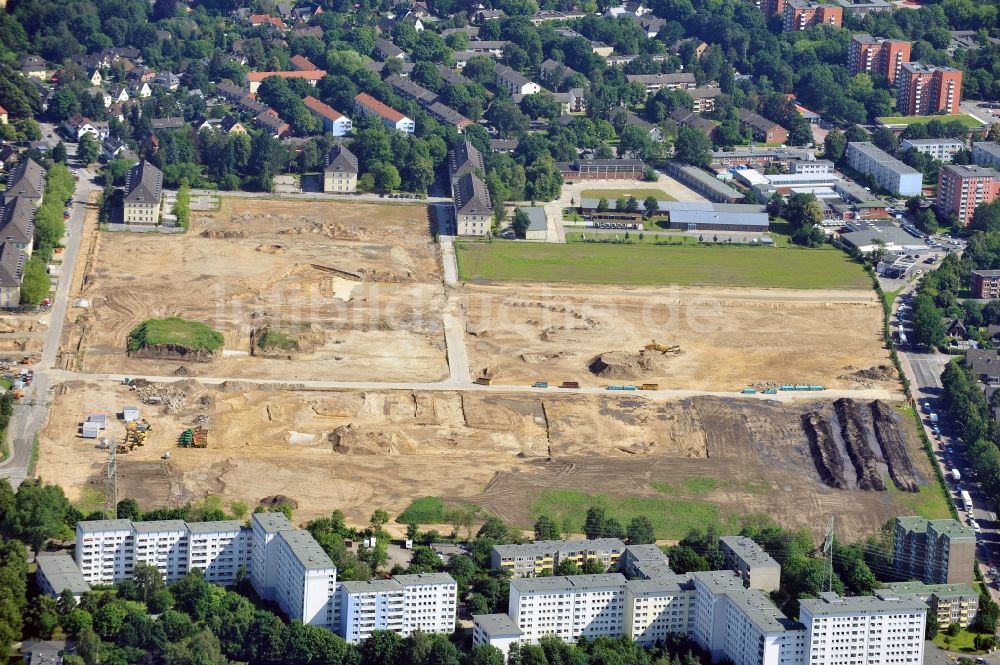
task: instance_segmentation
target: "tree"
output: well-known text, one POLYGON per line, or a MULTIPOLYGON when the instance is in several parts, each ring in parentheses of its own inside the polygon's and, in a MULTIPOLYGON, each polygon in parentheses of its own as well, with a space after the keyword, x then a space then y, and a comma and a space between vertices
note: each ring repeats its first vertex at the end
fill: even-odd
POLYGON ((913 309, 913 338, 914 342, 929 348, 934 348, 945 345, 945 330, 942 313, 935 303, 933 297, 923 291, 915 297, 913 309))
POLYGON ((594 539, 602 537, 606 519, 604 509, 599 507, 592 507, 588 509, 583 530, 588 539, 594 539))
POLYGON ((979 205, 975 210, 970 226, 974 230, 986 232, 991 232, 1000 231, 1000 198, 988 203, 979 205))
POLYGON ((659 203, 654 196, 648 196, 643 203, 643 207, 647 216, 647 217, 651 217, 655 214, 659 212, 659 203))
POLYGON ((634 197, 630 196, 625 200, 625 210, 629 212, 637 212, 639 209, 639 203, 634 197))
POLYGON ((372 514, 370 518, 370 525, 373 531, 377 533, 381 531, 390 518, 388 513, 383 509, 376 509, 372 514))
POLYGON ((679 160, 693 165, 707 168, 711 164, 712 154, 712 147, 709 138, 703 131, 686 127, 679 127, 675 146, 675 157, 679 160))
POLYGON ((784 206, 783 215, 795 230, 819 224, 823 222, 823 208, 814 194, 796 193, 790 196, 784 206))
POLYGON ((60 140, 52 150, 51 155, 53 160, 60 163, 66 163, 67 157, 67 150, 64 143, 60 140))
POLYGON ((608 211, 610 207, 608 199, 604 197, 601 197, 598 202, 597 207, 597 212, 603 213, 608 211))
POLYGON ((629 544, 650 544, 655 542, 655 535, 653 525, 650 519, 645 516, 637 516, 631 520, 628 526, 627 536, 629 544))
POLYGON ((623 539, 627 536, 624 527, 619 520, 613 517, 610 517, 605 520, 602 531, 602 537, 607 538, 616 538, 623 539))
POLYGON ((588 557, 584 562, 581 570, 583 574, 602 574, 606 572, 606 569, 599 559, 592 557, 588 557))
POLYGON ((29 479, 22 482, 15 496, 15 504, 13 512, 5 526, 9 534, 29 544, 37 553, 47 540, 68 535, 65 521, 65 517, 70 508, 69 503, 60 487, 53 485, 45 485, 38 479, 29 479))
POLYGON ((77 158, 82 165, 88 166, 97 160, 100 150, 100 146, 90 133, 85 133, 78 143, 77 158))
POLYGON ((21 286, 20 295, 21 303, 34 306, 39 304, 48 294, 50 289, 50 283, 45 264, 39 258, 32 258, 25 266, 21 286))
POLYGON ((937 613, 932 611, 927 613, 925 628, 925 638, 928 640, 933 640, 937 635, 939 631, 939 624, 937 616, 937 613))
POLYGON ((162 575, 157 567, 143 563, 137 563, 134 567, 132 580, 136 587, 138 599, 145 603, 149 603, 153 596, 166 588, 162 575))
POLYGON ((141 521, 143 518, 143 513, 137 501, 131 498, 125 498, 117 503, 116 515, 118 519, 126 519, 132 521, 141 521))
POLYGON ((553 520, 545 515, 541 515, 534 525, 534 535, 536 540, 558 540, 560 537, 559 529, 553 520))
POLYGON ((46 640, 51 638, 55 629, 59 626, 59 619, 56 600, 47 594, 40 594, 34 598, 27 608, 25 615, 25 629, 28 635, 46 640))
POLYGON ((560 561, 555 570, 555 575, 564 576, 573 576, 582 574, 582 570, 574 560, 566 558, 560 561))
POLYGON ((876 239, 873 244, 874 248, 870 254, 869 259, 872 266, 877 266, 886 256, 888 252, 886 242, 880 239, 876 239))
POLYGON ((824 141, 824 154, 826 158, 837 163, 842 159, 846 152, 847 140, 843 133, 837 129, 832 129, 827 135, 824 141))
POLYGON ((521 208, 516 208, 512 221, 512 227, 517 238, 526 238, 526 232, 530 224, 530 220, 526 212, 521 208))
POLYGON ((467 661, 469 665, 505 665, 505 660, 504 653, 497 648, 489 645, 476 645, 472 650, 467 661))

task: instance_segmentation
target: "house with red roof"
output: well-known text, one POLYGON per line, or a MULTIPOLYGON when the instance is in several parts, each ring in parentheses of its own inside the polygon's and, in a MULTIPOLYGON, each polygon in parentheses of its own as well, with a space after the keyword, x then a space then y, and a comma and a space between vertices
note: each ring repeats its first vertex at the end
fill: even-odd
POLYGON ((400 112, 388 106, 365 93, 359 93, 355 98, 355 113, 360 113, 364 115, 374 115, 379 117, 385 127, 408 133, 412 133, 416 130, 414 121, 400 112))
POLYGON ((281 71, 259 72, 252 72, 248 73, 249 89, 250 93, 256 93, 260 85, 266 78, 274 76, 285 78, 300 78, 305 80, 313 86, 326 74, 326 70, 312 70, 310 71, 281 71))
POLYGON ((344 136, 352 131, 352 122, 350 118, 342 114, 323 102, 316 98, 311 96, 306 96, 303 101, 307 109, 315 116, 321 120, 325 131, 329 132, 336 137, 344 136))
POLYGON ((4 107, 0 106, 0 123, 5 125, 9 122, 7 110, 4 107))
POLYGON ((295 55, 289 60, 293 70, 298 71, 317 71, 318 67, 309 60, 309 59, 302 55, 295 55))

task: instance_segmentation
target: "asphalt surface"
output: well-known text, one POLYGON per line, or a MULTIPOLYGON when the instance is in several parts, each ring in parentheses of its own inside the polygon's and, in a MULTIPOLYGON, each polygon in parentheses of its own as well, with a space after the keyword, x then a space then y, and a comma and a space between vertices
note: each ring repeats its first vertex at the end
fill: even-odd
MULTIPOLYGON (((72 215, 67 222, 68 236, 64 238, 65 251, 51 310, 47 314, 49 325, 44 337, 44 345, 40 360, 33 367, 34 379, 21 401, 15 405, 14 412, 7 431, 8 449, 12 452, 0 465, 0 478, 8 478, 15 488, 27 477, 35 437, 47 420, 52 372, 58 351, 67 309, 70 289, 80 248, 87 205, 91 192, 96 189, 95 174, 78 168, 77 185, 74 197, 72 215)), ((75 156, 76 144, 66 144, 72 167, 75 156)))

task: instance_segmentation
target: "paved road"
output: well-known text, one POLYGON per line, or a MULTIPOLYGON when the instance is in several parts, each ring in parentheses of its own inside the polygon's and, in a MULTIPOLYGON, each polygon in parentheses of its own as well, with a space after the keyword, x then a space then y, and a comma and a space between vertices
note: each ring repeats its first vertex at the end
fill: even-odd
POLYGON ((465 338, 466 326, 463 305, 454 293, 454 288, 458 283, 457 259, 453 243, 454 238, 450 236, 439 236, 446 299, 446 305, 442 313, 450 375, 449 382, 457 384, 466 384, 470 382, 469 361, 465 338))
MULTIPOLYGON (((27 475, 35 436, 45 423, 48 413, 49 390, 52 383, 51 369, 55 362, 67 310, 69 294, 77 259, 79 254, 87 204, 92 191, 97 188, 94 173, 80 169, 73 204, 73 213, 67 224, 69 235, 63 240, 66 247, 52 308, 48 315, 49 324, 40 361, 33 368, 35 373, 32 385, 14 409, 14 413, 7 431, 8 443, 11 454, 0 466, 0 477, 7 477, 16 488, 27 475)), ((76 145, 66 144, 71 160, 75 155, 76 145)))

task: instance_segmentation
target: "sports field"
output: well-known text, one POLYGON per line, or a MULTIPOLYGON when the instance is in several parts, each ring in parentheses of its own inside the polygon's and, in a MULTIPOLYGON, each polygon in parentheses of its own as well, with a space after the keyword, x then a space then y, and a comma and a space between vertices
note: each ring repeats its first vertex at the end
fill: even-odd
POLYGON ((893 117, 880 117, 876 119, 881 123, 887 125, 899 125, 922 124, 927 123, 933 120, 937 120, 943 123, 958 121, 968 128, 973 129, 981 127, 982 123, 968 115, 964 114, 956 115, 905 116, 893 117))
POLYGON ((615 200, 620 197, 626 197, 631 196, 637 199, 641 204, 647 197, 652 196, 659 201, 675 201, 676 199, 660 189, 654 188, 600 188, 598 189, 588 189, 581 192, 581 198, 606 198, 613 207, 615 200))
POLYGON ((677 285, 808 289, 865 289, 871 286, 870 279, 861 267, 842 252, 832 247, 816 249, 713 246, 613 245, 577 243, 560 245, 495 241, 490 243, 456 243, 460 280, 473 280, 650 285, 677 285))

